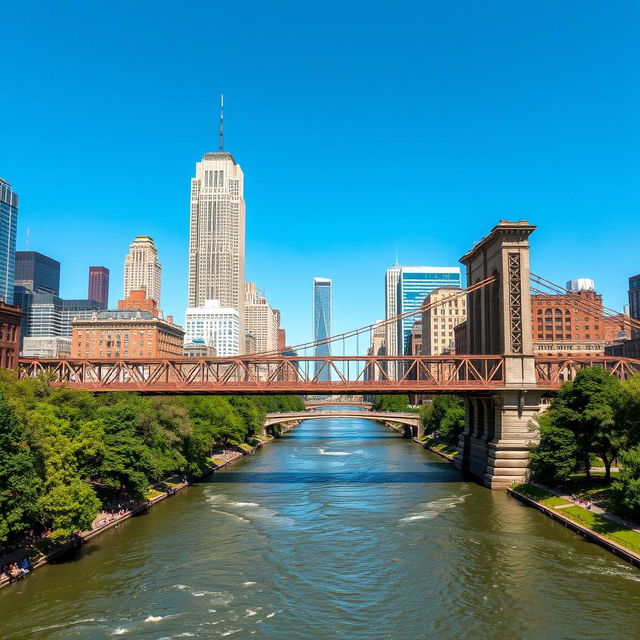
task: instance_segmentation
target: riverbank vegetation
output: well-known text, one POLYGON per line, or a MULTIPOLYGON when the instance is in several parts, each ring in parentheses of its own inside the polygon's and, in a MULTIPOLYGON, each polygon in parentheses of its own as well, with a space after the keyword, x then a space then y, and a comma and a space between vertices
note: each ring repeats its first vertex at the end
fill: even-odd
POLYGON ((216 449, 240 447, 244 443, 255 443, 267 412, 303 410, 301 398, 290 396, 241 397, 235 396, 147 397, 132 393, 97 394, 49 386, 45 378, 20 381, 4 371, 0 375, 0 545, 11 545, 26 535, 46 533, 51 540, 64 540, 76 531, 88 529, 105 501, 138 502, 144 500, 152 484, 174 476, 200 476, 212 467, 211 455, 216 449))
POLYGON ((563 488, 569 492, 589 492, 597 496, 598 501, 610 511, 640 522, 640 373, 622 382, 600 367, 591 367, 580 370, 573 381, 565 383, 546 411, 539 416, 540 442, 530 450, 530 469, 533 479, 550 486, 563 488), (616 461, 621 470, 615 475, 611 470, 616 461), (603 471, 594 473, 592 468, 601 466, 603 471))
POLYGON ((465 420, 465 413, 464 402, 461 397, 452 395, 437 395, 427 404, 420 408, 422 429, 425 436, 432 436, 435 441, 449 446, 453 450, 457 446, 459 437, 464 430, 465 420))

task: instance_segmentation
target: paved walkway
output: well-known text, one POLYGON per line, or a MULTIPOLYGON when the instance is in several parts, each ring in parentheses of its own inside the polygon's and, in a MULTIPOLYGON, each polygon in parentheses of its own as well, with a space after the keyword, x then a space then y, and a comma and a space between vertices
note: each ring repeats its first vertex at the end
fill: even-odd
MULTIPOLYGON (((638 533, 640 533, 640 526, 633 522, 629 521, 609 512, 592 502, 590 511, 602 516, 607 519, 620 525, 633 530, 638 533)), ((553 508, 560 509, 567 508, 571 506, 576 506, 581 507, 587 510, 585 506, 577 502, 573 501, 571 496, 564 494, 544 485, 538 484, 539 487, 551 493, 568 501, 571 504, 562 505, 558 505, 553 508)))

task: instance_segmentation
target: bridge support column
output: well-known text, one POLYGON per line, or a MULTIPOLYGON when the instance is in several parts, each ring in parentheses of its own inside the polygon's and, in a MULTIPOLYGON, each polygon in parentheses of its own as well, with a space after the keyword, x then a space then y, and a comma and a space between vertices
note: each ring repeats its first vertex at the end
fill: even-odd
POLYGON ((535 228, 524 221, 513 222, 502 221, 460 260, 466 266, 468 286, 493 275, 493 283, 469 294, 467 301, 467 341, 469 354, 503 354, 503 385, 491 395, 466 398, 466 422, 464 432, 460 439, 456 467, 471 473, 492 488, 507 486, 524 478, 527 474, 529 441, 536 439, 536 434, 530 431, 530 421, 540 409, 541 394, 537 389, 532 332, 529 272, 529 237, 535 228))

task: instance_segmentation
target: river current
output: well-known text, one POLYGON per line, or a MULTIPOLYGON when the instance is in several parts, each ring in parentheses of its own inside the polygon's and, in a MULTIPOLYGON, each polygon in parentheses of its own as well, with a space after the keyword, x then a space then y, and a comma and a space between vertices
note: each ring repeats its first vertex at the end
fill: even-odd
POLYGON ((363 419, 326 418, 305 421, 281 439, 199 485, 190 488, 86 544, 75 559, 44 568, 0 592, 0 637, 5 639, 208 638, 295 640, 530 639, 631 639, 640 638, 640 572, 502 492, 490 491, 463 478, 452 466, 376 422, 363 419))

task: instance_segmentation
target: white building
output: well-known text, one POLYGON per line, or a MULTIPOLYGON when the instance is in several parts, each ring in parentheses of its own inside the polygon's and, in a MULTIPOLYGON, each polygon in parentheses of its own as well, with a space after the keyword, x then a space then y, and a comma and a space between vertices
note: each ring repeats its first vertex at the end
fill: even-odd
POLYGON ((219 300, 205 300, 202 307, 188 307, 185 316, 185 345, 194 344, 204 344, 215 349, 216 357, 229 357, 238 355, 240 342, 239 315, 237 309, 230 307, 223 307, 219 300))
POLYGON ((24 337, 21 355, 28 358, 59 358, 70 357, 72 341, 70 337, 56 336, 37 336, 33 337, 24 337))
POLYGON ((146 236, 136 236, 129 248, 129 252, 125 259, 124 268, 124 299, 128 298, 132 290, 144 290, 147 298, 154 299, 160 309, 161 277, 162 267, 158 260, 158 253, 152 237, 146 236))
MULTIPOLYGON (((385 276, 385 321, 398 315, 398 284, 400 279, 401 267, 397 265, 387 269, 385 276)), ((398 327, 396 323, 388 323, 385 327, 385 345, 386 355, 399 355, 398 336, 398 327)))
POLYGON ((190 307, 202 307, 205 300, 218 299, 223 307, 231 307, 238 310, 242 335, 244 334, 244 315, 245 237, 245 205, 243 197, 243 172, 230 153, 221 151, 214 153, 206 153, 196 165, 196 175, 191 181, 188 303, 190 307))
POLYGON ((246 331, 255 337, 255 352, 274 351, 278 350, 278 333, 279 325, 278 316, 270 306, 265 297, 263 292, 257 290, 254 282, 247 282, 245 285, 245 313, 246 331))

